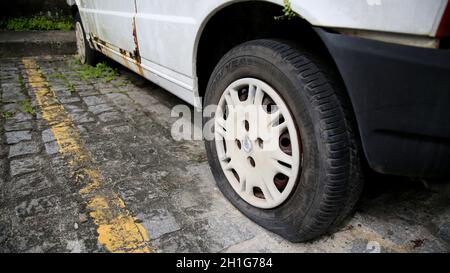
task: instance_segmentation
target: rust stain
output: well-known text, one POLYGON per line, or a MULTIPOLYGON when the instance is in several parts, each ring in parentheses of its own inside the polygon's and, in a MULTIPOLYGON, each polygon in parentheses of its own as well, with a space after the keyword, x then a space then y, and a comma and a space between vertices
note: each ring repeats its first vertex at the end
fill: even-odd
POLYGON ((134 59, 139 63, 141 63, 141 60, 139 50, 139 45, 138 41, 136 28, 135 17, 133 17, 132 23, 133 31, 133 35, 135 47, 133 54, 134 56, 133 60, 134 59))
MULTIPOLYGON (((108 45, 106 45, 107 43, 91 33, 90 36, 93 41, 94 41, 93 44, 97 46, 99 44, 100 44, 106 47, 108 45)), ((101 50, 101 47, 100 48, 101 50)))
MULTIPOLYGON (((130 58, 136 68, 137 73, 143 76, 144 72, 141 63, 141 58, 139 50, 139 46, 137 34, 136 27, 135 17, 133 17, 132 22, 132 31, 135 49, 131 52, 121 48, 119 48, 119 51, 121 59, 121 63, 125 66, 130 69, 129 62, 130 58)), ((110 58, 110 52, 104 48, 108 48, 108 43, 91 33, 90 37, 92 44, 94 44, 95 48, 110 58)))
POLYGON ((121 63, 127 68, 130 69, 128 61, 125 57, 126 56, 128 56, 128 52, 125 50, 121 48, 119 50, 121 59, 121 63))
POLYGON ((105 41, 102 40, 96 36, 92 33, 90 35, 90 41, 94 46, 97 50, 98 50, 109 57, 109 52, 107 50, 103 50, 103 46, 105 47, 107 46, 105 41), (99 46, 99 44, 102 45, 102 46, 99 46))
POLYGON ((135 60, 135 64, 137 69, 138 74, 143 75, 144 75, 143 70, 141 66, 141 58, 139 50, 139 46, 136 28, 136 24, 135 17, 133 17, 132 24, 133 32, 133 36, 134 40, 135 48, 133 52, 133 56, 132 59, 135 60))

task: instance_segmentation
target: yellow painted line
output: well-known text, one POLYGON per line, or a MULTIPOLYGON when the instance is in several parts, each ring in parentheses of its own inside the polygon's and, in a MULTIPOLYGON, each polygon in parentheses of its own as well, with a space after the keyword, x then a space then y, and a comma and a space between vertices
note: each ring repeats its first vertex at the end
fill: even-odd
POLYGON ((77 183, 81 183, 84 187, 79 191, 90 211, 90 215, 97 226, 98 238, 99 242, 110 252, 142 252, 147 253, 153 250, 148 246, 149 238, 147 232, 141 224, 137 223, 135 217, 127 210, 123 201, 117 194, 105 188, 102 188, 102 177, 98 169, 95 168, 95 163, 88 150, 84 147, 83 142, 78 129, 66 112, 63 105, 59 104, 55 95, 49 87, 45 77, 41 72, 34 58, 24 58, 22 61, 25 67, 29 84, 35 93, 37 103, 40 108, 43 119, 47 121, 54 136, 59 146, 59 152, 67 161, 71 171, 71 175, 77 183))

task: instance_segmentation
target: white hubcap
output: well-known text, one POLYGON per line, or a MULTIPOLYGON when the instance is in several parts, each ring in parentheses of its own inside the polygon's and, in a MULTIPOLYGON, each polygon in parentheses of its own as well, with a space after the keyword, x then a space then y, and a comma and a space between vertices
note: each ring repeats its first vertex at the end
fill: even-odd
POLYGON ((249 137, 247 136, 245 136, 243 143, 243 148, 246 153, 250 153, 252 150, 252 143, 249 137))
POLYGON ((215 116, 215 143, 221 166, 228 181, 239 196, 247 202, 255 207, 268 209, 277 207, 289 197, 295 186, 300 167, 301 158, 300 143, 294 121, 286 104, 277 92, 263 81, 252 78, 245 78, 233 82, 224 92, 219 102, 215 116))

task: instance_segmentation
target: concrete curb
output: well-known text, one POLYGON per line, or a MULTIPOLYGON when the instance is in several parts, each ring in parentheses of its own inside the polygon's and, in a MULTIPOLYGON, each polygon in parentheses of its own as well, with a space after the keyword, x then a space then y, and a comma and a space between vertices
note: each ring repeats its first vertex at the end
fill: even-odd
POLYGON ((55 55, 76 54, 76 40, 74 31, 26 31, 22 32, 6 31, 0 31, 0 57, 21 57, 28 56, 51 55, 55 55))

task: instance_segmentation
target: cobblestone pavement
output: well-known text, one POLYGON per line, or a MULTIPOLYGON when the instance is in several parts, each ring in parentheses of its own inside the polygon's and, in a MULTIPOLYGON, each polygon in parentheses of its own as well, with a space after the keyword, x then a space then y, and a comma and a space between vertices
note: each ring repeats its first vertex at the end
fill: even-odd
POLYGON ((254 224, 227 202, 215 186, 201 141, 173 141, 170 130, 176 119, 170 117, 171 108, 183 102, 153 84, 118 66, 119 76, 107 80, 82 77, 83 66, 77 63, 72 56, 62 57, 53 56, 27 59, 3 59, 0 65, 2 116, 0 123, 2 142, 0 149, 0 252, 95 252, 118 251, 195 252, 446 252, 450 249, 450 203, 447 195, 425 189, 421 184, 404 179, 381 176, 369 177, 365 192, 355 214, 334 233, 309 243, 299 244, 290 243, 254 224))

